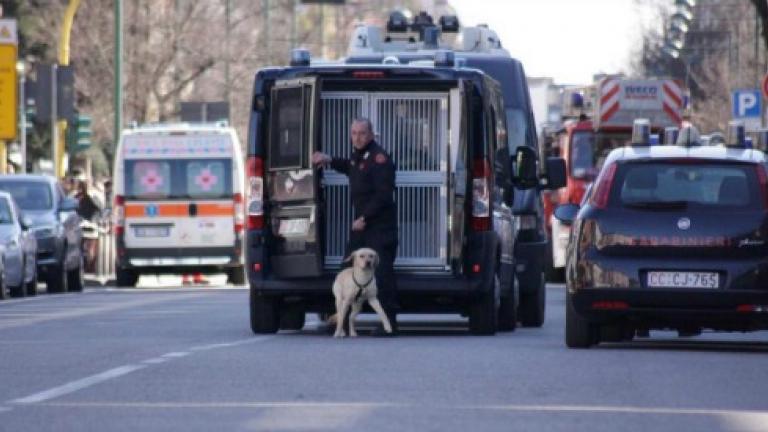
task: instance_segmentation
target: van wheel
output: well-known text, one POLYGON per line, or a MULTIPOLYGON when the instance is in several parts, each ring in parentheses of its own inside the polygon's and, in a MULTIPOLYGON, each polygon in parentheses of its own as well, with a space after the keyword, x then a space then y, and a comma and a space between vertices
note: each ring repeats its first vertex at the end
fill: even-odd
POLYGON ((62 293, 67 292, 67 274, 63 267, 64 266, 57 266, 50 268, 50 269, 46 276, 46 287, 48 293, 62 293))
POLYGON ((116 285, 119 287, 135 287, 138 280, 139 275, 136 271, 128 269, 124 269, 117 267, 115 268, 116 285))
POLYGON ((83 292, 84 282, 83 268, 84 262, 82 257, 81 257, 79 266, 75 269, 68 272, 67 273, 68 290, 75 292, 83 292))
MULTIPOLYGON (((499 303, 498 322, 498 331, 513 331, 517 328, 518 314, 518 301, 519 289, 516 282, 516 278, 513 276, 510 292, 506 296, 502 296, 499 303)), ((499 279, 498 274, 495 279, 499 279)))
POLYGON ((599 341, 598 333, 600 328, 595 324, 593 324, 579 315, 574 308, 572 299, 570 294, 566 294, 566 320, 565 339, 566 345, 570 348, 588 348, 592 345, 597 344, 599 341))
POLYGON ((229 269, 228 275, 228 279, 231 285, 244 285, 246 279, 244 266, 237 266, 229 269))
POLYGON ((497 332, 498 312, 498 305, 497 300, 500 295, 500 283, 498 280, 498 276, 494 276, 491 289, 481 294, 480 298, 475 301, 470 305, 469 312, 469 328, 471 333, 477 335, 493 335, 497 332))
POLYGON ((280 313, 280 323, 279 328, 282 330, 300 330, 304 327, 306 319, 306 313, 303 307, 296 305, 287 308, 280 313))
POLYGON ((523 327, 541 327, 545 320, 546 294, 546 284, 544 275, 542 274, 538 285, 534 292, 529 292, 521 293, 519 309, 520 320, 523 327))
POLYGON ((280 324, 279 298, 262 296, 256 294, 251 291, 250 296, 250 319, 252 332, 256 334, 269 334, 278 332, 280 324))

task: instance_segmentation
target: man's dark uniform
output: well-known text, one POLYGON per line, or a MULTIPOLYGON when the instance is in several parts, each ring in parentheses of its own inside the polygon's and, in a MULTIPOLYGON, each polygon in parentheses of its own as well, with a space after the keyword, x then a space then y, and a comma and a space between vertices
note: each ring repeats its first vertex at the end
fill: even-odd
POLYGON ((398 243, 396 203, 394 199, 395 187, 395 167, 390 157, 382 147, 372 139, 363 150, 354 149, 351 159, 333 158, 331 164, 333 169, 348 176, 354 213, 353 221, 363 215, 366 228, 362 231, 351 231, 346 257, 351 252, 362 247, 373 248, 379 255, 379 265, 376 270, 378 297, 388 315, 392 315, 397 309, 397 298, 393 266, 398 243))

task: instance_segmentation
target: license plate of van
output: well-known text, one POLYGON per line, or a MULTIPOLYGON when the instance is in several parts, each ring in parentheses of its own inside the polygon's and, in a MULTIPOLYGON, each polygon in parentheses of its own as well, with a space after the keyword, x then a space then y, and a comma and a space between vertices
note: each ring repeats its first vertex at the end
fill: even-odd
POLYGON ((163 237, 169 237, 169 227, 134 227, 134 232, 136 237, 142 238, 163 237))
POLYGON ((688 272, 666 271, 650 271, 647 276, 647 287, 656 288, 719 288, 719 274, 714 272, 688 272))
POLYGON ((294 236, 307 235, 309 228, 309 220, 305 218, 301 218, 299 219, 284 219, 280 220, 279 225, 278 234, 282 236, 294 236))

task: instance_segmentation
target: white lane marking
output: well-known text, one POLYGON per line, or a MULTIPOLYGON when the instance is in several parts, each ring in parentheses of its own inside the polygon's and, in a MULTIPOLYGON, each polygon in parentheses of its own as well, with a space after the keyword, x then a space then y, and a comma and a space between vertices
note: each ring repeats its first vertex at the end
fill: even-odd
POLYGON ((161 357, 166 358, 179 358, 187 356, 192 353, 188 352, 170 352, 172 353, 167 353, 162 355, 161 357))
POLYGON ((569 413, 569 412, 590 413, 650 414, 721 416, 743 419, 765 419, 768 415, 768 411, 727 409, 647 407, 630 406, 550 405, 476 405, 426 404, 375 402, 331 402, 309 401, 296 402, 292 401, 244 401, 222 402, 182 402, 162 401, 140 402, 96 401, 94 402, 48 402, 44 405, 55 406, 86 407, 118 407, 163 409, 170 408, 187 408, 191 409, 204 408, 342 408, 346 407, 357 408, 426 409, 466 410, 569 413))
POLYGON ((94 375, 53 388, 22 398, 11 401, 12 403, 23 404, 28 404, 41 402, 74 392, 97 384, 109 380, 122 376, 146 367, 145 365, 125 365, 94 375))
MULTIPOLYGON (((10 401, 8 403, 23 404, 39 403, 84 389, 109 380, 120 377, 155 364, 160 364, 175 359, 190 355, 192 350, 186 351, 181 351, 166 353, 159 357, 148 359, 143 361, 139 364, 122 366, 56 387, 33 394, 28 396, 10 401)), ((247 344, 263 342, 275 337, 273 336, 263 336, 246 339, 243 339, 227 343, 215 344, 214 348, 221 348, 247 344)))

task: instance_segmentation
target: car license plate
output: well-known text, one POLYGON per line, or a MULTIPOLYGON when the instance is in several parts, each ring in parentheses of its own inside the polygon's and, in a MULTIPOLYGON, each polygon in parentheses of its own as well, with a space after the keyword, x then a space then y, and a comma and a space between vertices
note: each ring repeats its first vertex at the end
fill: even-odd
POLYGON ((653 288, 719 288, 719 274, 711 272, 685 272, 663 271, 650 271, 647 277, 647 286, 653 288))
POLYGON ((284 219, 280 220, 278 234, 284 236, 292 236, 307 235, 309 228, 309 220, 305 218, 298 219, 284 219))
POLYGON ((135 236, 143 238, 154 237, 169 237, 169 227, 134 227, 135 236))

